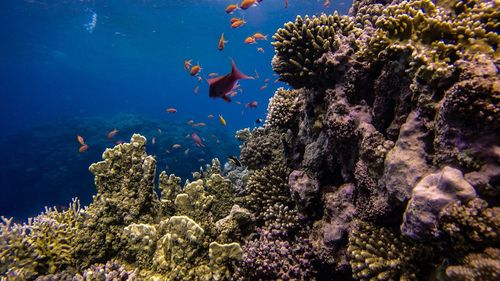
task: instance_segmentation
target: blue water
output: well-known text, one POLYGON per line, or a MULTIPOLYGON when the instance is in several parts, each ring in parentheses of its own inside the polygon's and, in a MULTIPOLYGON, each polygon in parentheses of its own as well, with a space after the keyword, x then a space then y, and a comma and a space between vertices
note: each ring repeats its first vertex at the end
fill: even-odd
MULTIPOLYGON (((169 165, 169 171, 187 178, 191 169, 200 166, 200 156, 224 158, 228 154, 238 152, 238 144, 233 138, 235 130, 247 127, 253 127, 257 118, 265 119, 268 101, 277 87, 288 85, 274 82, 271 61, 274 51, 270 43, 272 34, 287 21, 293 21, 297 15, 339 12, 346 14, 351 4, 350 0, 332 1, 329 8, 323 8, 323 1, 305 0, 290 0, 286 10, 282 0, 264 0, 257 7, 227 15, 224 10, 227 5, 236 2, 228 0, 111 0, 107 1, 61 0, 18 0, 14 1, 0 1, 0 120, 2 161, 0 167, 0 215, 23 218, 38 213, 44 205, 64 205, 76 196, 88 204, 94 191, 92 175, 87 170, 89 164, 98 161, 104 148, 113 146, 104 142, 106 133, 113 128, 127 127, 120 137, 128 140, 134 129, 152 139, 156 127, 179 134, 195 130, 208 142, 212 134, 225 141, 220 146, 213 145, 206 151, 196 150, 192 165, 179 167, 173 161, 182 161, 176 156, 164 156, 161 151, 149 148, 148 152, 157 155, 159 171, 169 165), (234 59, 239 69, 249 75, 259 74, 260 79, 240 81, 243 92, 230 103, 208 97, 208 85, 204 80, 201 84, 183 68, 184 60, 191 59, 202 66, 201 76, 205 79, 210 72, 224 74, 230 71, 230 58, 234 59), (86 154, 79 154, 75 136, 84 133, 89 142, 94 143, 86 154), (251 45, 243 44, 244 39, 256 32, 267 34, 270 40, 251 45), (244 18, 247 24, 237 29, 230 28, 229 19, 234 16, 244 18), (184 128, 188 119, 207 123, 207 127, 199 129, 184 128), (222 31, 229 42, 222 53, 216 49, 222 31), (245 109, 244 104, 254 100, 260 104, 256 109, 245 109), (219 113, 227 120, 227 126, 223 127, 217 120, 219 113), (167 114, 164 109, 174 107, 179 111, 175 114, 167 114), (260 90, 265 78, 270 78, 267 89, 260 90), (142 127, 143 120, 155 120, 142 127), (201 85, 197 95, 193 91, 197 85, 201 85), (214 119, 207 119, 208 114, 216 115, 214 119), (257 51, 258 47, 264 48, 264 54, 257 51), (96 21, 92 29, 92 22, 94 14, 96 21)), ((174 140, 182 140, 182 136, 167 136, 163 143, 167 148, 174 140)))

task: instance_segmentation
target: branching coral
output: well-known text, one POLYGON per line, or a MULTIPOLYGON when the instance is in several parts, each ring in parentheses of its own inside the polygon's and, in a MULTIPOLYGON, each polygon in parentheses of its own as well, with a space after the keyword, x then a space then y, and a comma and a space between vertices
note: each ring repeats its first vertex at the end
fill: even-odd
POLYGON ((388 230, 384 228, 379 228, 361 221, 357 227, 349 235, 348 253, 353 276, 357 280, 417 280, 417 259, 423 259, 422 253, 422 249, 411 243, 404 240, 388 230))
POLYGON ((475 280, 476 281, 494 281, 500 279, 500 249, 494 248, 487 248, 481 253, 475 253, 467 255, 464 259, 462 265, 450 266, 446 268, 446 273, 450 280, 463 281, 475 280))
POLYGON ((278 88, 275 93, 273 97, 270 99, 268 107, 268 113, 266 117, 266 126, 270 127, 281 128, 285 129, 290 127, 294 120, 297 120, 298 109, 300 108, 300 102, 299 97, 300 91, 296 90, 287 90, 283 88, 278 88))
POLYGON ((290 199, 290 191, 287 183, 289 171, 287 167, 283 165, 276 164, 274 165, 267 166, 260 170, 255 170, 251 176, 246 187, 248 196, 247 200, 248 208, 256 214, 257 219, 262 219, 263 212, 268 208, 276 203, 291 204, 290 199))
POLYGON ((287 133, 279 132, 270 128, 257 128, 252 131, 250 136, 246 139, 241 147, 241 154, 240 158, 242 163, 252 169, 257 169, 262 167, 265 165, 273 163, 283 163, 285 160, 285 144, 288 137, 287 133))
POLYGON ((79 224, 79 218, 81 213, 79 201, 75 199, 70 205, 68 209, 61 212, 56 209, 46 208, 45 212, 29 220, 27 224, 13 224, 11 218, 10 220, 3 218, 3 222, 0 225, 0 277, 4 276, 8 276, 10 280, 28 280, 38 275, 51 274, 75 265, 74 262, 74 254, 75 240, 79 224))
POLYGON ((273 59, 273 69, 280 74, 280 79, 288 83, 296 88, 300 88, 304 86, 312 87, 316 87, 326 82, 322 79, 322 74, 329 70, 318 64, 316 62, 324 53, 338 49, 339 43, 335 36, 337 33, 347 36, 349 32, 361 32, 360 28, 355 30, 354 24, 349 17, 340 15, 336 13, 333 15, 326 15, 307 17, 303 18, 297 15, 296 21, 286 23, 283 28, 278 29, 273 37, 276 41, 272 43, 275 48, 276 53, 273 59))
POLYGON ((441 227, 450 237, 458 242, 464 243, 470 247, 472 243, 486 245, 497 245, 500 241, 500 207, 489 207, 487 202, 479 198, 476 198, 471 200, 464 205, 459 202, 451 204, 444 208, 440 214, 440 219, 441 227))

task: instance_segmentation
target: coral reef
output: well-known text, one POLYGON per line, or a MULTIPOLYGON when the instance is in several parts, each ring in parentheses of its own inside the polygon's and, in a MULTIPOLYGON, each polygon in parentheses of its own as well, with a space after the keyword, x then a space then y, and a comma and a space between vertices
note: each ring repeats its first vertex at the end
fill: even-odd
POLYGON ((323 15, 297 18, 295 22, 289 22, 274 35, 275 56, 272 63, 281 80, 296 88, 291 90, 280 88, 270 100, 265 127, 237 131, 236 138, 241 141, 240 152, 241 166, 231 163, 222 164, 216 159, 193 173, 193 178, 182 185, 179 177, 161 172, 155 187, 156 159, 145 152, 146 138, 135 134, 130 141, 105 151, 102 161, 91 166, 97 190, 92 203, 84 209, 75 206, 66 211, 49 210, 23 225, 4 219, 0 229, 0 278, 31 280, 42 278, 63 279, 72 276, 150 280, 441 280, 447 276, 451 280, 498 280, 500 160, 500 87, 498 46, 500 29, 498 1, 488 0, 449 1, 413 0, 355 0, 348 15, 323 15))

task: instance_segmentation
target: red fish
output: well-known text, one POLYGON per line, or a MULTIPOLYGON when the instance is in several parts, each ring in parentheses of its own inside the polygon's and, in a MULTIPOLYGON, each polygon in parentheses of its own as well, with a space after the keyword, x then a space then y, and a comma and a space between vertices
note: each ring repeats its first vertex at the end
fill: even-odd
POLYGON ((267 88, 268 84, 267 83, 265 84, 258 89, 262 90, 265 90, 267 88))
POLYGON ((323 5, 325 8, 329 6, 330 2, 329 0, 325 0, 323 5))
POLYGON ((173 108, 168 108, 167 107, 166 112, 171 113, 176 113, 177 111, 177 109, 173 108))
POLYGON ((198 94, 199 90, 199 86, 196 86, 194 89, 194 93, 197 94, 198 94))
POLYGON ((207 81, 209 85, 209 96, 213 98, 221 98, 228 102, 232 100, 226 95, 232 91, 236 84, 239 79, 253 79, 253 77, 245 75, 237 69, 233 59, 232 61, 232 68, 231 72, 223 76, 215 77, 217 78, 208 79, 207 81))
POLYGON ((256 108, 258 106, 258 102, 256 101, 252 101, 248 103, 244 106, 247 108, 256 108))
POLYGON ((285 5, 285 8, 288 8, 288 0, 286 0, 284 1, 285 5))
POLYGON ((79 149, 79 152, 82 153, 88 150, 89 146, 87 144, 83 144, 79 149))
POLYGON ((193 140, 196 146, 201 147, 205 147, 205 146, 202 142, 201 138, 195 133, 193 133, 192 132, 191 137, 193 140))
POLYGON ((111 130, 107 135, 107 138, 111 140, 112 139, 113 139, 118 132, 118 130, 116 129, 111 130))
POLYGON ((191 66, 191 61, 192 61, 190 58, 189 60, 185 60, 184 63, 184 68, 185 70, 189 70, 191 66))

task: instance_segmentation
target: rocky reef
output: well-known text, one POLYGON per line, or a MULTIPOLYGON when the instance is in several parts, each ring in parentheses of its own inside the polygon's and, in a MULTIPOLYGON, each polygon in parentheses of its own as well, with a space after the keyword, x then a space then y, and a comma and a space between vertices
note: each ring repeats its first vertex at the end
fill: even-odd
POLYGON ((499 74, 500 2, 491 0, 443 1, 355 0, 348 15, 298 16, 296 21, 287 23, 274 34, 276 52, 273 61, 274 70, 294 89, 279 88, 270 102, 265 126, 238 131, 236 137, 241 143, 241 167, 229 162, 223 166, 216 158, 182 186, 179 178, 162 171, 155 185, 156 159, 145 152, 146 139, 135 134, 130 141, 105 151, 101 162, 91 165, 98 191, 90 205, 82 208, 76 199, 66 210, 50 209, 21 225, 4 218, 0 228, 0 277, 9 280, 498 280, 500 276, 500 81, 499 74))

